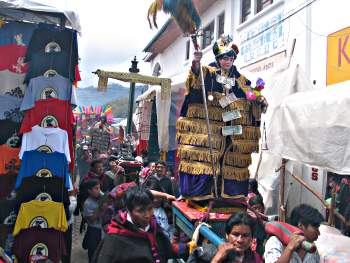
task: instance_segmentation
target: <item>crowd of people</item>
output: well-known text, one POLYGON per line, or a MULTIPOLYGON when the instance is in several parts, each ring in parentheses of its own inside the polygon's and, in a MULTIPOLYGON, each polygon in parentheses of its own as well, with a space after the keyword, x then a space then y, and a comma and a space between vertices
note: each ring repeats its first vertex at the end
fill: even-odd
POLYGON ((250 180, 247 202, 248 212, 235 213, 227 220, 225 228, 226 238, 224 243, 217 247, 211 244, 204 244, 190 252, 190 239, 175 228, 172 219, 171 201, 182 198, 174 174, 164 161, 147 164, 147 159, 144 155, 145 164, 136 180, 128 180, 123 167, 118 164, 118 160, 112 155, 91 153, 88 148, 83 148, 79 157, 77 185, 79 189, 78 200, 75 215, 81 214, 82 218, 81 231, 84 236, 82 247, 87 250, 89 262, 166 262, 170 259, 185 258, 189 263, 198 262, 266 262, 270 263, 279 262, 319 262, 318 254, 309 252, 301 246, 302 241, 314 242, 320 233, 318 229, 324 218, 316 209, 304 204, 297 207, 291 212, 290 224, 299 228, 304 234, 293 234, 287 243, 280 240, 275 236, 268 235, 264 229, 264 205, 263 198, 257 188, 257 183, 255 179, 250 180))

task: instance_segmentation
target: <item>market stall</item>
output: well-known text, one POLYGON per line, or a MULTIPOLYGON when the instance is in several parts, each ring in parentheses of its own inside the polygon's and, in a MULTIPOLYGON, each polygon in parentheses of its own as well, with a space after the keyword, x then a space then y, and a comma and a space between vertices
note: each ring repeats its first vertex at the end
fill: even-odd
POLYGON ((0 116, 1 127, 0 142, 0 190, 1 196, 0 245, 10 257, 14 257, 20 262, 29 262, 47 258, 55 262, 68 262, 67 256, 70 252, 68 238, 71 233, 71 217, 69 192, 73 190, 71 174, 74 168, 74 119, 72 108, 76 103, 74 84, 79 81, 77 31, 80 31, 79 19, 75 13, 63 11, 50 6, 41 5, 31 1, 0 1, 0 83, 0 98, 2 106, 0 116))

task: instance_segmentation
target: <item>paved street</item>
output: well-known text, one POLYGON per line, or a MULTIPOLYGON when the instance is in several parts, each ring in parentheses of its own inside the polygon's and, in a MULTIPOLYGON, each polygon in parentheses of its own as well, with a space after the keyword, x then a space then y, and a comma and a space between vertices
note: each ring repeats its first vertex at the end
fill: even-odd
POLYGON ((72 253, 71 262, 74 263, 87 263, 88 261, 87 250, 82 249, 82 241, 85 233, 81 234, 79 233, 79 229, 81 220, 81 216, 79 216, 74 218, 73 234, 72 247, 72 253))

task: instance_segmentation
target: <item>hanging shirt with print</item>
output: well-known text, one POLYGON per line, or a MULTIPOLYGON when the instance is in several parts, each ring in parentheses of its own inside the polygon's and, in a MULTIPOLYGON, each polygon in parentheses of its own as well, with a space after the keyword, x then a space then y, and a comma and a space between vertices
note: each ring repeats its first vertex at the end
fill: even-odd
POLYGON ((33 32, 37 27, 37 24, 33 23, 27 23, 12 21, 14 22, 7 22, 1 27, 0 28, 0 44, 1 46, 13 44, 28 46, 30 40, 32 36, 33 32))
POLYGON ((11 96, 7 95, 0 95, 0 120, 5 120, 7 119, 16 122, 21 122, 23 118, 23 114, 24 113, 20 112, 20 107, 22 100, 21 98, 11 96))
POLYGON ((50 178, 54 176, 64 178, 65 186, 68 190, 70 187, 70 180, 68 172, 68 164, 65 155, 62 153, 55 152, 53 153, 48 153, 36 151, 27 151, 23 154, 21 166, 16 182, 15 188, 18 189, 21 185, 22 181, 24 178, 33 176, 40 177, 50 178))
POLYGON ((35 125, 30 132, 24 133, 22 138, 22 142, 21 149, 19 153, 19 157, 22 158, 24 152, 34 150, 45 151, 51 153, 56 151, 57 152, 64 153, 66 157, 68 162, 71 162, 70 154, 69 149, 69 144, 68 135, 66 131, 60 128, 45 128, 35 125))
POLYGON ((15 73, 24 73, 28 71, 28 67, 27 63, 24 63, 24 59, 26 52, 27 54, 27 49, 25 45, 9 44, 11 45, 0 46, 0 58, 1 56, 0 65, 0 71, 7 70, 8 70, 15 73))
POLYGON ((46 260, 48 259, 54 263, 59 263, 62 256, 66 254, 66 249, 65 245, 64 236, 62 232, 54 229, 44 229, 37 227, 26 229, 21 231, 15 238, 12 250, 19 262, 36 262, 40 260, 46 260))
POLYGON ((61 231, 65 232, 68 227, 66 216, 63 204, 58 202, 50 201, 45 201, 33 200, 29 202, 22 203, 18 214, 13 234, 14 236, 18 234, 22 229, 26 229, 31 227, 52 228, 61 231))
POLYGON ((54 98, 66 101, 70 101, 73 105, 77 104, 76 100, 76 96, 75 89, 72 89, 72 85, 69 79, 59 75, 51 77, 47 77, 41 76, 31 79, 27 88, 25 94, 21 107, 21 111, 25 111, 34 107, 35 101, 42 99, 54 98))
POLYGON ((5 144, 1 145, 0 146, 0 174, 5 174, 10 172, 17 173, 20 167, 20 160, 18 156, 20 149, 18 148, 12 148, 5 144))
POLYGON ((0 95, 8 95, 16 97, 23 98, 24 96, 25 85, 23 83, 25 75, 24 73, 20 74, 14 73, 8 70, 2 70, 4 71, 0 71, 0 95))

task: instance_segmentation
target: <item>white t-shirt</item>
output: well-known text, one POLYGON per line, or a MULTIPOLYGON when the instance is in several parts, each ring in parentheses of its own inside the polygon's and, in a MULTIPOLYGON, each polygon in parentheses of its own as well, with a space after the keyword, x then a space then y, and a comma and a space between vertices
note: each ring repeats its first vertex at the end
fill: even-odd
MULTIPOLYGON (((265 263, 275 263, 281 256, 285 248, 281 242, 277 237, 273 236, 271 236, 268 240, 265 245, 265 251, 264 253, 265 263)), ((318 253, 306 253, 306 254, 303 261, 296 252, 293 252, 293 253, 290 259, 289 263, 318 263, 320 262, 320 258, 318 253)))
POLYGON ((69 144, 68 135, 66 131, 60 128, 45 128, 35 125, 30 132, 23 134, 21 150, 20 149, 19 157, 21 160, 25 151, 36 150, 40 147, 42 151, 46 148, 51 152, 58 151, 56 152, 65 153, 66 157, 69 164, 71 160, 69 148, 69 144))
POLYGON ((162 229, 164 234, 170 239, 171 239, 174 233, 173 229, 172 228, 169 224, 168 222, 168 218, 166 214, 164 209, 161 207, 157 208, 153 208, 153 213, 155 217, 157 222, 162 229))

